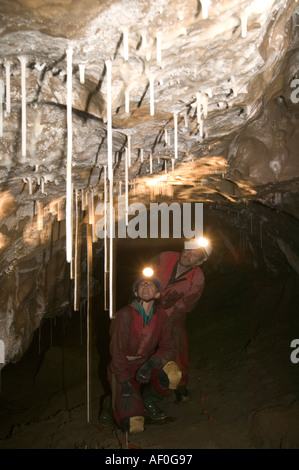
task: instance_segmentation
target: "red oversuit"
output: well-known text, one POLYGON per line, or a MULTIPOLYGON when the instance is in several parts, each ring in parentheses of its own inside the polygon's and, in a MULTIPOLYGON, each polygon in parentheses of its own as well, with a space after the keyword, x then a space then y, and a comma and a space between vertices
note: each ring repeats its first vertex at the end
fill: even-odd
POLYGON ((136 371, 151 357, 155 357, 160 360, 160 364, 158 368, 153 370, 150 380, 150 382, 155 391, 164 396, 170 394, 169 389, 162 388, 158 379, 158 372, 168 361, 173 361, 176 355, 176 350, 171 334, 171 330, 169 320, 163 309, 159 308, 154 311, 150 319, 149 323, 145 325, 143 317, 138 308, 138 303, 136 299, 131 304, 119 310, 112 321, 110 335, 111 336, 110 347, 111 361, 108 370, 108 377, 115 400, 114 409, 114 418, 118 425, 123 418, 134 416, 145 416, 144 406, 140 390, 140 383, 135 380, 136 371), (137 396, 133 395, 129 411, 120 408, 121 383, 130 380, 136 392, 137 396))
POLYGON ((188 339, 185 325, 186 313, 192 311, 201 297, 204 287, 205 280, 203 272, 198 265, 188 269, 175 279, 177 263, 180 256, 179 252, 164 252, 152 260, 152 266, 161 284, 162 288, 161 296, 162 298, 162 306, 170 319, 172 326, 172 334, 176 344, 177 354, 175 360, 183 374, 180 385, 187 385, 188 381, 189 358, 188 353, 188 339))

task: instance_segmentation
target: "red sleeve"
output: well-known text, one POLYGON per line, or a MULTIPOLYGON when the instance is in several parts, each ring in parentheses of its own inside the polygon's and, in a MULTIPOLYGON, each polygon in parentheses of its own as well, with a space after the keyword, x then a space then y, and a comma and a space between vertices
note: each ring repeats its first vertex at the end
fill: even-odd
POLYGON ((204 288, 205 280, 204 276, 201 270, 196 270, 193 275, 190 283, 188 287, 188 291, 186 292, 177 299, 176 300, 174 296, 174 301, 172 305, 167 302, 167 308, 165 310, 168 316, 172 316, 180 312, 187 313, 193 310, 200 298, 202 294, 204 288))
POLYGON ((125 307, 117 312, 114 319, 112 320, 110 332, 110 352, 112 360, 110 366, 113 373, 115 374, 117 381, 122 382, 128 380, 130 377, 128 370, 128 359, 126 358, 127 354, 128 346, 130 340, 130 336, 131 314, 130 309, 125 307))

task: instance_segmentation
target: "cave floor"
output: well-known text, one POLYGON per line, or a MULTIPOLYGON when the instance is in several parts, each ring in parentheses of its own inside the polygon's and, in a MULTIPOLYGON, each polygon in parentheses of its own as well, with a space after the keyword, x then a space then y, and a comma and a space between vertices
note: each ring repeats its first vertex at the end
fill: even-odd
POLYGON ((226 272, 208 277, 205 292, 196 311, 189 314, 186 325, 189 333, 191 369, 188 387, 192 398, 186 403, 177 403, 173 394, 161 402, 161 406, 168 414, 168 421, 158 425, 146 421, 144 433, 130 435, 128 440, 123 432, 116 427, 102 427, 98 421, 100 399, 103 395, 103 388, 98 373, 98 358, 96 341, 92 338, 90 373, 87 381, 86 345, 84 328, 86 322, 85 313, 62 317, 55 322, 47 318, 41 331, 36 333, 29 349, 23 358, 15 364, 9 364, 2 370, 0 404, 0 449, 251 449, 299 449, 299 364, 294 364, 290 359, 292 339, 299 337, 298 302, 298 275, 292 273, 283 280, 278 276, 253 275, 244 273, 230 277, 226 272), (90 392, 87 401, 87 388, 90 392))

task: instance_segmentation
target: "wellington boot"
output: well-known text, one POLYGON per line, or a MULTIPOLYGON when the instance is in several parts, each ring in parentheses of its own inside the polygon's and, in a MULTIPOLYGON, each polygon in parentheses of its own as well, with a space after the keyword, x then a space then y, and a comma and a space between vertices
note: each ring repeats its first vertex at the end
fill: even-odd
POLYGON ((151 385, 148 385, 145 389, 143 393, 143 395, 144 407, 146 412, 152 420, 157 421, 163 420, 167 418, 167 414, 165 411, 161 410, 157 404, 161 399, 162 397, 153 389, 151 385))
POLYGON ((185 402, 189 400, 190 400, 191 397, 189 392, 186 386, 180 386, 175 390, 175 394, 176 396, 177 402, 185 402))
POLYGON ((115 424, 114 417, 114 415, 112 405, 112 400, 111 396, 106 396, 103 402, 103 406, 99 413, 98 420, 99 418, 99 423, 104 426, 110 426, 115 424))

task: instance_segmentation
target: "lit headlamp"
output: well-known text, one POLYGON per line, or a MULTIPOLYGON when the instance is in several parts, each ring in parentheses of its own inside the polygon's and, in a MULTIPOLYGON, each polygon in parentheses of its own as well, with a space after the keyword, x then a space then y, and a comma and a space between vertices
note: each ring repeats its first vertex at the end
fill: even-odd
POLYGON ((203 251, 205 255, 205 260, 209 257, 212 251, 211 243, 209 239, 205 237, 201 237, 188 241, 185 242, 185 247, 183 248, 187 249, 191 250, 191 249, 195 250, 199 249, 203 251))
POLYGON ((151 281, 155 284, 159 291, 160 293, 162 290, 162 288, 160 283, 158 279, 154 274, 154 272, 152 268, 151 267, 147 267, 143 269, 142 273, 135 281, 133 285, 133 292, 135 293, 140 282, 145 281, 151 281))

